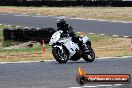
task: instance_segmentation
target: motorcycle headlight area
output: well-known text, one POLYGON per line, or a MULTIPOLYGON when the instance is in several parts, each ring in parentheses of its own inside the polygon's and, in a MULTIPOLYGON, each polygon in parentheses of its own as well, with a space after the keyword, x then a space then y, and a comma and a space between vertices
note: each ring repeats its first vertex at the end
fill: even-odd
POLYGON ((49 43, 49 45, 51 45, 55 43, 59 40, 59 37, 55 36, 56 37, 52 37, 49 43))

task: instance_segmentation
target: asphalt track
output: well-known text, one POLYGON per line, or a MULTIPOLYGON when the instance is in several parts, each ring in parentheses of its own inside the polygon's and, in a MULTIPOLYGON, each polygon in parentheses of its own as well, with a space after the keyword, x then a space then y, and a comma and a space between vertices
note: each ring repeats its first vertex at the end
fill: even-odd
POLYGON ((25 63, 16 63, 0 64, 0 88, 132 88, 132 84, 131 83, 129 84, 87 84, 83 86, 78 85, 76 82, 76 75, 78 67, 80 66, 84 68, 88 74, 128 74, 132 75, 132 69, 131 71, 132 65, 132 57, 125 57, 123 58, 113 58, 101 59, 97 59, 93 62, 91 63, 87 63, 82 60, 80 61, 74 62, 68 61, 67 64, 60 64, 55 61, 47 62, 43 62, 25 63))
MULTIPOLYGON (((115 21, 111 22, 103 20, 98 21, 96 20, 90 19, 92 20, 88 19, 72 18, 67 18, 67 22, 70 24, 71 24, 75 31, 79 32, 81 31, 90 33, 94 33, 105 34, 112 35, 127 36, 132 37, 132 23, 126 22, 119 22, 115 21)), ((44 16, 39 14, 35 15, 37 14, 30 14, 22 13, 24 14, 14 13, 0 13, 0 22, 1 24, 14 25, 24 26, 31 27, 35 27, 39 28, 46 27, 51 27, 56 28, 56 20, 60 17, 52 16, 44 16)))

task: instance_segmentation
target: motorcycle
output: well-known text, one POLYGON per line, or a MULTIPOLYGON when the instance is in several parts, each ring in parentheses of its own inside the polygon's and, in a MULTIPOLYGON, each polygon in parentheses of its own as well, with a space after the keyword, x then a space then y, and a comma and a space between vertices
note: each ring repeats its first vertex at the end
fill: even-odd
POLYGON ((54 57, 56 60, 57 61, 60 63, 65 63, 69 60, 76 61, 80 59, 82 57, 86 62, 90 62, 94 61, 95 57, 95 55, 94 51, 91 46, 91 43, 88 37, 87 36, 81 37, 81 41, 82 41, 84 46, 88 49, 88 52, 85 52, 85 50, 80 49, 79 45, 77 45, 79 44, 72 41, 72 37, 69 36, 61 38, 61 34, 64 32, 61 30, 58 31, 56 31, 52 36, 50 40, 49 45, 53 46, 52 47, 52 53, 54 57))

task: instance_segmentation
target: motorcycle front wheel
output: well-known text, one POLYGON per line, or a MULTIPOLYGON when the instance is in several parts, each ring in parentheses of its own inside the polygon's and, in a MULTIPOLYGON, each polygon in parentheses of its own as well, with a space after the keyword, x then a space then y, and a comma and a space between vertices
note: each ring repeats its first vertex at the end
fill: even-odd
POLYGON ((57 62, 58 61, 60 63, 66 63, 68 61, 69 57, 68 53, 67 53, 66 49, 62 48, 64 49, 61 49, 57 47, 53 47, 52 52, 53 55, 57 62))
POLYGON ((94 61, 95 57, 95 53, 93 49, 91 47, 90 49, 90 53, 88 54, 83 54, 82 57, 86 62, 90 62, 94 61))

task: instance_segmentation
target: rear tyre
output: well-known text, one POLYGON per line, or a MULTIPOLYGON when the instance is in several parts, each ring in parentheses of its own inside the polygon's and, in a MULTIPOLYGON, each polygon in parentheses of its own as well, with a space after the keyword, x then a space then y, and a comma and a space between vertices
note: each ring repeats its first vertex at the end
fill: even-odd
POLYGON ((59 49, 61 48, 55 47, 53 47, 52 52, 53 55, 57 62, 58 61, 60 63, 66 63, 67 62, 69 58, 69 54, 67 52, 65 48, 59 49))
POLYGON ((93 49, 91 47, 90 49, 90 53, 88 54, 83 54, 82 57, 86 62, 90 62, 94 61, 95 57, 95 53, 93 49))

